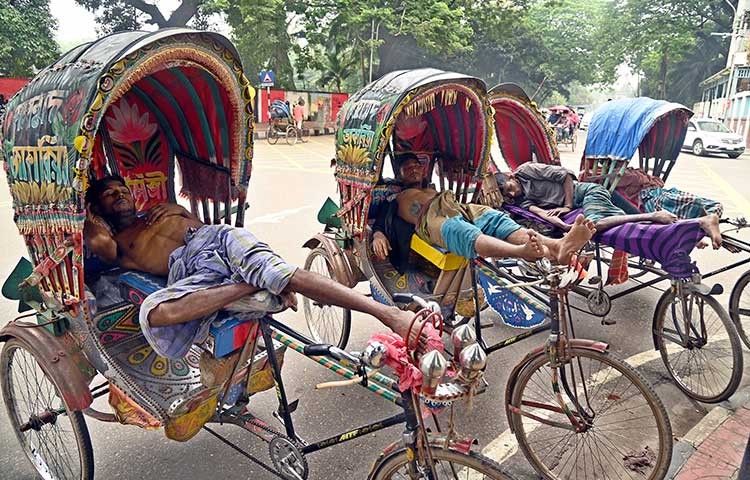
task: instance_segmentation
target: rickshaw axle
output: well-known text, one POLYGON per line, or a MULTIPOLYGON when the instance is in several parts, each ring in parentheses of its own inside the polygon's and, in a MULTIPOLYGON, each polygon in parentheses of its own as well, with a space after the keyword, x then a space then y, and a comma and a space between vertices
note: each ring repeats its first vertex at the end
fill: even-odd
POLYGON ((64 408, 59 411, 48 410, 40 415, 32 415, 27 422, 20 426, 20 432, 26 432, 30 430, 40 431, 43 426, 47 424, 55 424, 56 422, 57 416, 64 412, 64 408))

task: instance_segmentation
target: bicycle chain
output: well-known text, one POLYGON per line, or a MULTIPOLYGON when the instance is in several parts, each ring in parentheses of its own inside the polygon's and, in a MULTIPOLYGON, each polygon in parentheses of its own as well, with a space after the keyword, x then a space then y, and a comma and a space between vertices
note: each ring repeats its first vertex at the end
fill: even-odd
MULTIPOLYGON (((281 473, 276 470, 246 451, 240 449, 209 428, 205 426, 203 428, 220 440, 244 455, 248 459, 276 477, 284 480, 288 480, 281 473)), ((299 442, 291 439, 285 435, 278 432, 265 424, 260 424, 256 419, 252 419, 247 422, 260 429, 277 437, 281 437, 286 439, 299 449, 301 446, 299 442)), ((301 451, 302 459, 306 461, 301 451)))

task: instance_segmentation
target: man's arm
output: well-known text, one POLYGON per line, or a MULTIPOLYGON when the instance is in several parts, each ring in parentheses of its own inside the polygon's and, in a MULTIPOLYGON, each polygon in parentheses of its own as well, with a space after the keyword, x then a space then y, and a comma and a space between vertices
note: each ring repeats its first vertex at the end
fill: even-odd
POLYGON ((381 206, 373 226, 373 241, 372 243, 373 251, 380 260, 387 258, 392 248, 388 239, 385 233, 386 229, 386 221, 390 207, 390 201, 381 206))
POLYGON ((560 217, 555 215, 551 215, 550 212, 538 206, 533 205, 526 208, 531 212, 539 216, 555 226, 556 227, 566 231, 570 228, 560 217))
POLYGON ((106 224, 103 219, 88 212, 84 225, 84 239, 86 247, 94 254, 106 262, 112 264, 117 264, 119 259, 118 256, 118 246, 112 234, 110 229, 106 224))
POLYGON ((157 222, 161 219, 170 216, 181 216, 195 220, 200 222, 201 220, 195 215, 180 205, 173 203, 163 203, 153 207, 148 211, 148 215, 146 219, 147 224, 151 225, 157 222))

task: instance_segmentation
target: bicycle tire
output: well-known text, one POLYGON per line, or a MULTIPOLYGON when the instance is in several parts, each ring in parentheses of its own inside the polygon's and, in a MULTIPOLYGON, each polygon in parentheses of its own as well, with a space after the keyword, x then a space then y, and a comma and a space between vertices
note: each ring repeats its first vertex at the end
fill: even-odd
POLYGON ((42 478, 52 478, 66 480, 92 480, 94 476, 93 449, 84 416, 81 411, 70 411, 58 393, 59 389, 54 377, 50 375, 45 365, 46 360, 28 343, 20 339, 12 338, 5 344, 0 355, 0 378, 3 398, 12 427, 21 446, 32 465, 42 478), (48 410, 62 411, 53 423, 46 423, 38 429, 31 428, 25 432, 21 432, 21 425, 28 422, 31 415, 39 415, 48 410), (53 450, 64 449, 67 457, 54 458, 53 450), (27 381, 26 388, 17 392, 15 384, 27 381), (34 411, 26 411, 28 406, 34 406, 34 411), (34 383, 33 388, 29 388, 29 383, 34 383), (25 398, 35 395, 36 399, 25 398), (46 394, 48 399, 40 398, 46 394))
MULTIPOLYGON (((589 478, 622 478, 616 473, 636 474, 627 458, 649 457, 637 478, 653 480, 665 478, 672 456, 672 430, 666 410, 653 389, 635 369, 613 355, 572 346, 567 353, 569 360, 563 368, 572 377, 575 388, 561 391, 568 407, 580 419, 588 408, 592 426, 581 433, 554 425, 549 425, 510 409, 510 407, 569 426, 571 421, 559 408, 555 395, 548 355, 543 352, 530 360, 510 382, 515 382, 510 394, 509 419, 522 452, 539 475, 546 479, 589 478), (571 396, 586 400, 584 408, 576 408, 571 396), (583 367, 587 362, 598 362, 601 368, 583 367), (638 425, 628 427, 625 422, 645 419, 638 425), (602 392, 603 386, 612 386, 612 391, 602 392), (630 428, 635 430, 630 434, 619 433, 630 428), (549 410, 552 405, 559 411, 549 410), (588 374, 583 381, 584 370, 588 374), (635 412, 644 412, 635 417, 635 412)), ((565 382, 561 379, 557 384, 565 386, 565 382)))
MULTIPOLYGON (((435 466, 438 472, 449 465, 453 467, 460 466, 463 473, 466 468, 466 478, 476 479, 485 478, 496 480, 510 480, 510 478, 502 473, 501 466, 496 462, 476 452, 462 453, 447 449, 441 446, 431 446, 431 453, 436 464, 435 466), (478 474, 483 475, 483 477, 476 476, 478 474)), ((402 447, 388 454, 379 460, 373 467, 368 480, 391 480, 395 478, 408 478, 400 473, 410 461, 405 448, 402 447)), ((447 470, 453 474, 450 478, 457 478, 456 469, 447 470)), ((443 475, 437 474, 437 478, 449 478, 443 475)), ((464 474, 459 476, 464 479, 464 474)))
POLYGON ((738 332, 730 317, 717 300, 710 296, 692 292, 687 295, 696 297, 699 310, 706 304, 716 313, 720 322, 712 321, 706 326, 707 334, 706 344, 685 348, 674 341, 667 343, 668 339, 665 335, 665 325, 674 326, 674 330, 667 328, 666 333, 676 338, 679 334, 679 324, 682 319, 682 308, 669 308, 678 299, 671 288, 663 294, 657 304, 655 312, 654 329, 658 348, 665 366, 679 388, 690 397, 706 403, 717 403, 730 397, 736 390, 741 380, 743 364, 742 349, 738 332), (710 371, 711 381, 716 382, 717 391, 709 391, 705 388, 700 388, 694 379, 699 380, 704 377, 709 382, 704 371, 710 371), (732 363, 725 380, 719 380, 720 368, 731 358, 732 363), (688 358, 685 366, 681 368, 676 363, 683 358, 688 358), (731 354, 722 355, 727 352, 724 337, 728 340, 731 354), (715 342, 711 348, 706 348, 710 343, 713 337, 715 342), (711 352, 715 354, 707 358, 705 352, 711 352), (666 324, 668 313, 672 321, 666 324), (711 335, 710 327, 716 327, 711 335), (678 312, 680 318, 676 318, 678 312))
POLYGON ((278 134, 273 126, 269 126, 267 131, 266 138, 268 143, 272 145, 275 145, 278 141, 278 134))
POLYGON ((731 293, 729 303, 729 313, 730 317, 735 324, 736 328, 741 339, 747 348, 750 349, 750 289, 746 290, 750 281, 750 270, 742 274, 734 286, 731 293))
MULTIPOLYGON (((317 342, 335 345, 343 349, 347 346, 351 328, 351 310, 329 305, 321 305, 303 296, 303 309, 306 322, 312 338, 317 342), (336 314, 325 316, 336 311, 341 311, 340 317, 336 314)), ((305 261, 304 269, 311 272, 320 274, 336 281, 333 269, 333 263, 325 249, 318 247, 310 251, 305 261), (324 265, 315 261, 321 257, 324 265)))
POLYGON ((293 126, 289 125, 286 129, 286 143, 289 145, 295 145, 297 142, 298 138, 297 129, 293 126))

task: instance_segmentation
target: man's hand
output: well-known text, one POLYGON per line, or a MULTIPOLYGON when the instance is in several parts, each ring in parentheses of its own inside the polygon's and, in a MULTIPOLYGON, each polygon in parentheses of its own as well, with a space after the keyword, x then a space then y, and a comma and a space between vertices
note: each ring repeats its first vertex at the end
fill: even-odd
POLYGON ((373 240, 373 251, 379 260, 385 260, 391 250, 391 246, 389 241, 385 235, 382 232, 378 231, 374 233, 373 240))
POLYGON ((295 292, 289 291, 283 291, 280 295, 282 299, 284 307, 289 308, 296 312, 298 309, 298 301, 295 292))
POLYGON ((562 215, 569 213, 571 209, 567 207, 561 207, 557 208, 546 210, 546 215, 550 217, 559 217, 562 215))
POLYGON ((189 216, 189 212, 183 207, 177 204, 171 203, 162 203, 151 208, 148 212, 146 219, 147 225, 152 225, 164 218, 171 216, 189 216))

